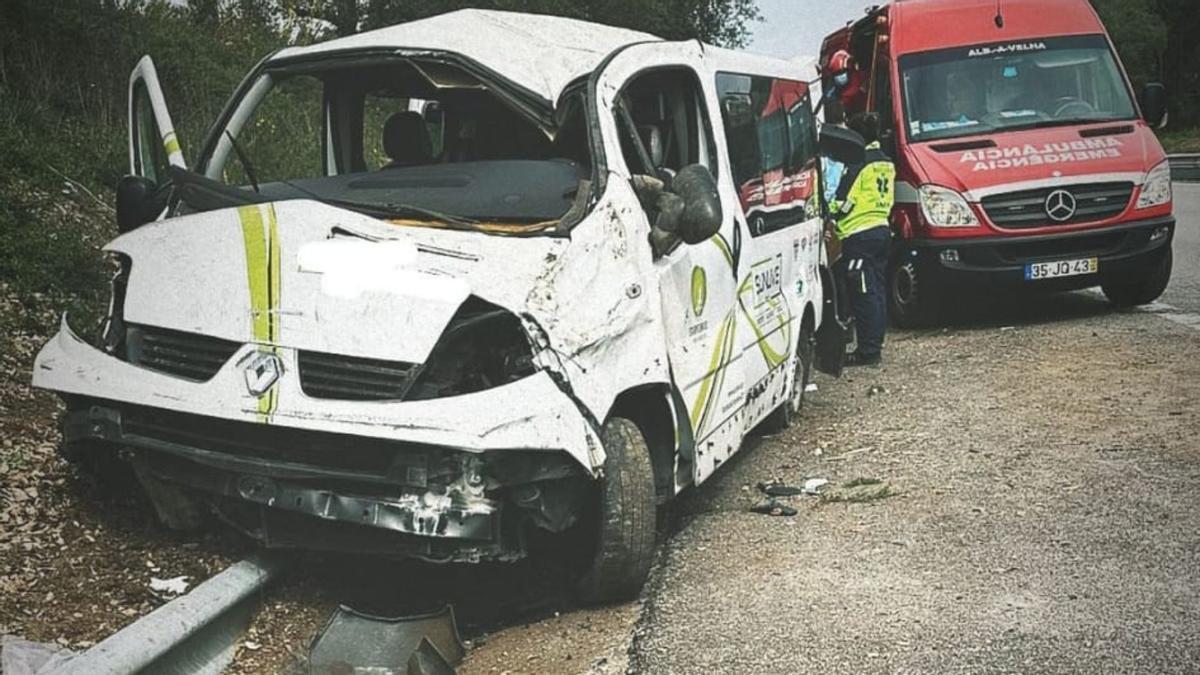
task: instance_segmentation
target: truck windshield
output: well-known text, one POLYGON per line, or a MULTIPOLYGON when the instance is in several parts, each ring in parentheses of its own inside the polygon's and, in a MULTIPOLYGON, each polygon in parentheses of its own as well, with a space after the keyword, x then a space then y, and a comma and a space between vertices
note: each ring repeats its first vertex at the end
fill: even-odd
POLYGON ((1136 113, 1126 83, 1106 39, 1101 34, 971 46, 903 56, 899 59, 904 100, 905 121, 911 141, 924 141, 1048 126, 1060 126, 1102 121, 1135 119, 1136 113))

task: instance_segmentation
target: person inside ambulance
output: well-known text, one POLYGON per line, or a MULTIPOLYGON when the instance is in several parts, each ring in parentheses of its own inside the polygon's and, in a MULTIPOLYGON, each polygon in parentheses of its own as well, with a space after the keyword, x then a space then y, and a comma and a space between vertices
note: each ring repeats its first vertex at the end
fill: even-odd
POLYGON ((952 125, 967 126, 979 124, 984 112, 979 104, 978 93, 967 75, 959 72, 952 72, 946 76, 946 107, 948 112, 947 119, 952 125))
POLYGON ((826 72, 832 83, 827 96, 832 99, 836 98, 846 112, 864 111, 867 95, 866 86, 867 78, 865 73, 858 69, 852 55, 847 50, 838 50, 830 58, 826 68, 826 72))
POLYGON ((830 207, 836 218, 835 235, 842 245, 842 255, 835 266, 844 280, 855 321, 857 348, 846 360, 848 366, 878 366, 881 362, 887 321, 886 268, 891 238, 889 219, 894 202, 895 164, 880 148, 878 117, 873 113, 860 113, 849 117, 848 124, 850 129, 860 134, 867 143, 863 164, 847 166, 834 200, 830 207))

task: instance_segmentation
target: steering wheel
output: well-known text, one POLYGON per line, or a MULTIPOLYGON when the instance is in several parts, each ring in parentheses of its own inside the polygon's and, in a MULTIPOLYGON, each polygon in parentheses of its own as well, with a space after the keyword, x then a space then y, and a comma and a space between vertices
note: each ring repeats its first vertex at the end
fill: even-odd
POLYGON ((1054 113, 1054 118, 1061 118, 1071 116, 1076 116, 1087 115, 1096 111, 1095 107, 1091 104, 1079 98, 1067 96, 1059 98, 1055 102, 1057 107, 1054 113))

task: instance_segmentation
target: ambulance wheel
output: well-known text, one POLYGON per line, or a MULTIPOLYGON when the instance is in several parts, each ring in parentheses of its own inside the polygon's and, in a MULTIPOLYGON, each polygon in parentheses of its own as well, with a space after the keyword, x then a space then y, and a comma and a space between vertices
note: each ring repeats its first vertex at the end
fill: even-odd
POLYGON ((656 501, 654 476, 649 448, 639 428, 629 419, 613 417, 603 426, 602 439, 606 457, 599 485, 594 544, 595 548, 585 572, 575 586, 580 599, 588 605, 629 600, 637 596, 647 579, 653 559, 656 539, 656 501))
POLYGON ((895 325, 902 328, 917 328, 927 326, 937 321, 940 308, 940 299, 936 291, 927 281, 927 275, 923 274, 914 260, 889 266, 888 293, 888 310, 890 318, 895 325))
POLYGON ((1101 287, 1104 294, 1113 306, 1120 308, 1148 304, 1158 299, 1166 289, 1172 273, 1173 261, 1172 249, 1168 248, 1157 262, 1146 267, 1140 274, 1117 281, 1103 283, 1101 287))
POLYGON ((798 418, 803 406, 805 392, 811 377, 816 345, 815 333, 810 320, 805 317, 798 340, 796 364, 792 386, 788 399, 784 401, 763 420, 762 431, 767 434, 779 433, 791 427, 798 418))

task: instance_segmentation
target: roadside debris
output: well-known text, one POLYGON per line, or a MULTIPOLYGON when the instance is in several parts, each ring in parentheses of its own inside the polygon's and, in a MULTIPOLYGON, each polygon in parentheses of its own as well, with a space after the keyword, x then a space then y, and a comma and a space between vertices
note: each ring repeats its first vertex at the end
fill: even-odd
POLYGON ((816 496, 820 494, 820 489, 830 482, 826 479, 820 478, 811 478, 806 481, 802 489, 805 495, 816 496))
POLYGON ((0 639, 0 675, 35 675, 52 671, 75 656, 74 652, 52 643, 39 643, 4 634, 0 639))
POLYGON ((188 576, 178 576, 170 579, 163 579, 151 577, 149 584, 150 590, 157 596, 164 599, 168 599, 176 597, 185 593, 188 587, 188 576))
POLYGON ((451 673, 465 655, 465 649, 459 635, 452 607, 448 605, 428 614, 391 618, 372 616, 343 605, 336 610, 323 630, 314 640, 310 652, 310 674, 315 675, 339 675, 343 673, 371 673, 375 675, 427 675, 451 673))
POLYGON ((751 508, 752 512, 764 515, 788 517, 794 516, 798 513, 796 509, 774 499, 771 499, 767 501, 756 505, 751 508))

